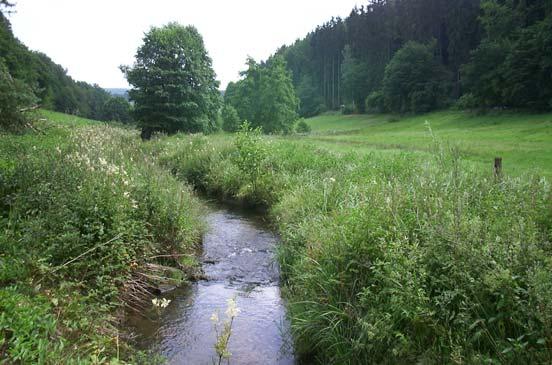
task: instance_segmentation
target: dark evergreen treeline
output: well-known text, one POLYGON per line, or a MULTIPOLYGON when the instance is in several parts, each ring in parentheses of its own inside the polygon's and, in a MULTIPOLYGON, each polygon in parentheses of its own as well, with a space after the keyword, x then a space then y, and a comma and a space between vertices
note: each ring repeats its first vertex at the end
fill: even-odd
POLYGON ((545 0, 373 0, 367 5, 354 9, 346 19, 334 18, 292 45, 280 48, 276 54, 284 57, 293 75, 293 84, 301 101, 300 114, 307 117, 328 109, 337 109, 345 104, 346 111, 365 112, 367 107, 375 110, 384 109, 397 112, 423 111, 441 107, 460 99, 462 107, 513 107, 547 109, 552 107, 552 2, 545 0))
MULTIPOLYGON (((13 35, 10 22, 0 10, 0 72, 7 73, 0 79, 26 86, 25 91, 31 95, 24 100, 33 100, 44 108, 94 119, 105 119, 126 122, 130 120, 130 104, 123 98, 114 99, 111 95, 99 86, 73 80, 62 66, 55 63, 46 55, 42 53, 31 51, 13 35)), ((8 85, 2 85, 2 89, 10 90, 14 94, 16 99, 20 99, 24 90, 20 88, 16 91, 8 85)), ((20 105, 25 108, 31 105, 20 105)))

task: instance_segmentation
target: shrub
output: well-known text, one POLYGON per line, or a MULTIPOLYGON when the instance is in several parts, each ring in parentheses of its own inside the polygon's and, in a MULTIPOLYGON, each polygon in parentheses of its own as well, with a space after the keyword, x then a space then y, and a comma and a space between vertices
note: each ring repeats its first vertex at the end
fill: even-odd
POLYGON ((374 91, 366 98, 365 105, 366 112, 373 113, 381 113, 385 111, 385 107, 384 98, 382 91, 374 91))
POLYGON ((478 108, 480 103, 479 102, 477 98, 471 93, 466 93, 460 97, 456 104, 456 108, 460 109, 461 110, 470 110, 478 108))
POLYGON ((269 197, 272 186, 269 182, 269 178, 271 171, 268 159, 269 153, 268 147, 262 138, 260 128, 253 129, 247 121, 240 128, 234 142, 238 153, 234 157, 234 162, 244 177, 238 196, 258 204, 267 204, 270 199, 269 197))
POLYGON ((310 125, 308 125, 304 119, 300 119, 297 123, 295 129, 297 133, 300 133, 307 134, 311 132, 311 128, 310 125))

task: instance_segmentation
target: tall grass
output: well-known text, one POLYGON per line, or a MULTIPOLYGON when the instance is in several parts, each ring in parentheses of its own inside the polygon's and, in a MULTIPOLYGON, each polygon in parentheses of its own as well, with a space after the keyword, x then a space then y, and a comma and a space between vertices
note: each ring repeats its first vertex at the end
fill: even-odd
POLYGON ((229 139, 179 136, 169 140, 161 161, 175 173, 211 193, 269 207, 269 216, 283 238, 279 256, 297 349, 300 355, 326 364, 407 363, 549 363, 552 359, 552 200, 549 182, 538 177, 498 178, 489 171, 477 171, 461 160, 456 149, 437 144, 434 154, 424 160, 400 153, 386 156, 374 153, 341 155, 316 147, 284 140, 263 140, 251 131, 242 131, 231 146, 229 139))
POLYGON ((201 234, 200 205, 187 187, 156 165, 156 151, 141 143, 136 132, 102 125, 68 126, 47 124, 41 126, 42 133, 0 136, 0 321, 0 362, 57 364, 62 363, 98 363, 131 360, 134 354, 116 328, 124 305, 137 305, 134 301, 148 285, 142 278, 166 265, 183 267, 191 262, 179 260, 183 253, 192 255, 201 234))

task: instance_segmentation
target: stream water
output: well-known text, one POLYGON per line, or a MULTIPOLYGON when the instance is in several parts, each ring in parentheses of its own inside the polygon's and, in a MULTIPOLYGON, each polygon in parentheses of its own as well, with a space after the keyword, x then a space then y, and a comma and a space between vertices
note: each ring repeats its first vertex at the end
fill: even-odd
POLYGON ((279 238, 264 227, 258 216, 239 209, 215 207, 206 216, 209 228, 203 239, 202 263, 206 279, 163 295, 171 301, 170 305, 163 310, 159 318, 153 320, 142 317, 130 317, 130 325, 137 338, 139 347, 162 356, 171 364, 213 364, 217 358, 214 348, 216 334, 210 317, 218 310, 220 319, 224 319, 228 299, 235 298, 240 312, 233 322, 232 333, 229 343, 230 364, 295 364, 288 322, 285 316, 285 306, 280 296, 278 268, 274 256, 274 250, 279 238))

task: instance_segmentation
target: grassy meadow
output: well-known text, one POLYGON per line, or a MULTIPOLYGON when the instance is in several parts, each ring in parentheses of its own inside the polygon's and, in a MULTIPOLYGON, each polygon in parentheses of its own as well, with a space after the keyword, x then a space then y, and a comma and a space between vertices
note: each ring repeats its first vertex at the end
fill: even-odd
POLYGON ((495 157, 503 157, 504 171, 509 174, 517 176, 529 173, 534 173, 552 176, 552 114, 490 113, 483 115, 475 115, 461 111, 443 111, 419 116, 399 117, 388 115, 324 115, 306 120, 313 130, 308 140, 316 142, 327 148, 343 152, 349 151, 366 152, 378 150, 392 153, 398 151, 411 151, 422 153, 430 151, 433 141, 428 129, 428 125, 439 139, 457 146, 463 159, 473 162, 483 169, 491 168, 495 157))
POLYGON ((297 353, 306 360, 326 364, 406 363, 545 363, 551 360, 552 291, 551 280, 552 198, 548 181, 537 176, 505 176, 498 180, 491 171, 463 159, 458 149, 436 141, 421 154, 402 150, 390 154, 368 148, 360 153, 336 151, 319 142, 317 136, 296 138, 266 138, 251 130, 243 130, 235 136, 196 136, 178 135, 158 142, 167 146, 159 162, 178 176, 211 195, 268 208, 268 217, 282 237, 279 256, 297 353))
POLYGON ((496 123, 483 125, 483 119, 450 111, 390 122, 387 116, 323 116, 308 120, 314 132, 304 136, 268 137, 246 127, 236 134, 158 136, 148 143, 141 142, 136 131, 46 112, 46 120, 36 124, 36 130, 23 135, 0 135, 1 245, 0 331, 5 338, 0 345, 0 356, 14 361, 52 363, 69 358, 69 363, 140 362, 118 333, 117 313, 125 304, 134 305, 125 293, 134 293, 131 283, 153 266, 189 268, 202 225, 199 212, 202 206, 187 184, 211 196, 266 208, 268 219, 281 238, 278 255, 297 354, 308 363, 333 364, 400 363, 501 364, 550 363, 552 356, 552 195, 549 181, 537 172, 549 173, 550 115, 528 115, 525 128, 515 115, 492 116, 496 123), (504 176, 498 179, 488 167, 497 152, 505 158, 504 176), (423 122, 427 119, 437 139, 430 136, 423 122), (154 258, 169 252, 175 256, 163 261, 154 258), (517 152, 527 155, 527 160, 514 160, 517 152))

